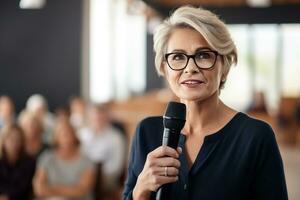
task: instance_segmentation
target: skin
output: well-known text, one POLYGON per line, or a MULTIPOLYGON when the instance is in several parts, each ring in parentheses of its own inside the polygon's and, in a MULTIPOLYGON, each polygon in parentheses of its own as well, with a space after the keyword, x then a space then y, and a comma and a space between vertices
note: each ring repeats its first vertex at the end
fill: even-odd
POLYGON ((7 154, 7 158, 10 163, 13 164, 18 160, 19 154, 21 150, 22 140, 20 133, 15 129, 10 130, 12 131, 5 139, 4 144, 4 148, 7 154))
POLYGON ((0 97, 0 116, 5 122, 5 123, 9 124, 13 123, 14 107, 14 105, 12 101, 9 97, 5 96, 1 96, 3 97, 0 97))
MULTIPOLYGON (((207 70, 199 69, 195 64, 191 58, 186 68, 180 71, 175 71, 169 68, 165 61, 163 64, 165 75, 170 87, 176 96, 179 97, 180 101, 186 105, 187 109, 186 123, 182 131, 186 136, 186 140, 185 151, 189 167, 191 168, 202 146, 205 136, 215 133, 227 124, 237 112, 224 104, 219 98, 219 88, 221 80, 225 79, 227 74, 224 73, 222 60, 220 54, 213 68, 207 70)), ((163 184, 177 181, 180 165, 178 160, 178 156, 181 151, 180 149, 175 150, 168 147, 159 147, 148 154, 143 170, 138 177, 136 185, 133 191, 133 199, 149 199, 151 191, 155 191, 163 184), (164 167, 168 165, 168 177, 164 176, 164 167)), ((172 33, 168 41, 167 53, 176 52, 182 52, 188 54, 194 54, 201 49, 212 49, 200 33, 190 28, 177 28, 172 33)))
POLYGON ((21 124, 24 131, 25 137, 25 149, 28 154, 32 156, 36 156, 39 151, 42 147, 42 124, 34 117, 28 116, 23 122, 22 124, 21 124))
POLYGON ((96 132, 99 133, 109 125, 109 119, 108 114, 104 111, 97 110, 97 108, 91 108, 89 112, 89 114, 88 118, 90 123, 90 127, 96 132))

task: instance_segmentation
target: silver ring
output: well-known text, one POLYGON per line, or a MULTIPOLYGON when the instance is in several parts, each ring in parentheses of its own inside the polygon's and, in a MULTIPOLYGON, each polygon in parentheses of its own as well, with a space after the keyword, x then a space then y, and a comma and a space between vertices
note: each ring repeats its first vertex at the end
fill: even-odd
POLYGON ((164 169, 164 174, 167 178, 168 174, 168 169, 167 165, 164 169))

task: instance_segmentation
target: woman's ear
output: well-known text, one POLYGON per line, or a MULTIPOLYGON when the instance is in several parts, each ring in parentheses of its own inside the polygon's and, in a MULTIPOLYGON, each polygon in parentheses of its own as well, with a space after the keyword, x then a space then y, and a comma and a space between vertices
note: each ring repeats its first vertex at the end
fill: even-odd
POLYGON ((168 75, 167 76, 168 70, 166 69, 167 65, 166 62, 162 62, 161 67, 162 72, 161 70, 161 76, 165 77, 166 79, 168 75))
POLYGON ((221 81, 223 83, 225 83, 227 78, 227 74, 225 75, 226 74, 222 74, 221 81))

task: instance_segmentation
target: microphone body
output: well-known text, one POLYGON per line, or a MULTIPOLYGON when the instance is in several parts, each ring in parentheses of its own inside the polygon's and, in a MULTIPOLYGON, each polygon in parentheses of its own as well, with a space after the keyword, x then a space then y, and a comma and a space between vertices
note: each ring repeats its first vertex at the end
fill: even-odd
MULTIPOLYGON (((164 129, 162 143, 163 146, 168 146, 174 149, 177 149, 178 144, 181 130, 184 127, 186 114, 186 109, 185 104, 180 103, 176 102, 169 102, 165 115, 163 117, 163 121, 164 129)), ((156 200, 165 200, 170 199, 170 195, 172 184, 173 183, 169 183, 169 184, 162 185, 159 189, 156 195, 156 200)))

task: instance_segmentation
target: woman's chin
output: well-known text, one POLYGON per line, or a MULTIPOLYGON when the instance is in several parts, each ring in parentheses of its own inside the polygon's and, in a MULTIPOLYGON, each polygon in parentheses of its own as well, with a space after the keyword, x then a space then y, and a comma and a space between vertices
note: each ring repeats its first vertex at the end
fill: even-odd
POLYGON ((182 99, 180 100, 185 102, 194 101, 201 101, 205 99, 202 95, 199 95, 199 92, 198 94, 192 95, 187 95, 187 94, 179 96, 179 98, 182 99))

